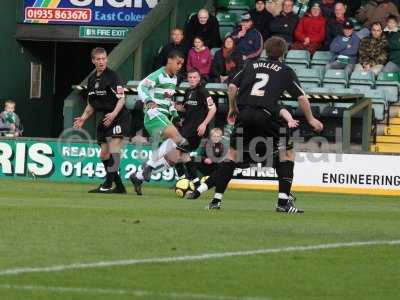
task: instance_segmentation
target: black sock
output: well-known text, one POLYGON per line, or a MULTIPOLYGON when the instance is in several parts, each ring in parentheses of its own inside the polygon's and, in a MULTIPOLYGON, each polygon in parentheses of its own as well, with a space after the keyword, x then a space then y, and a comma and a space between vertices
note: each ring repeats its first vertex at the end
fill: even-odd
POLYGON ((119 178, 120 179, 118 183, 117 184, 118 178, 116 182, 116 177, 119 177, 118 173, 120 162, 121 153, 111 153, 109 161, 109 166, 107 170, 107 174, 109 175, 109 180, 110 178, 111 182, 115 182, 118 187, 119 182, 120 183, 122 183, 121 179, 119 178))
POLYGON ((198 179, 197 174, 196 162, 190 161, 185 164, 186 166, 187 171, 188 179, 192 181, 196 179, 198 179))
POLYGON ((175 169, 176 169, 177 173, 179 179, 184 177, 186 175, 185 172, 186 174, 185 165, 182 163, 178 163, 174 165, 175 169))
POLYGON ((221 162, 221 163, 217 171, 217 173, 215 193, 223 194, 225 191, 229 182, 233 176, 234 171, 236 166, 236 162, 230 160, 228 161, 221 162))
POLYGON ((293 161, 280 161, 282 162, 278 162, 277 171, 278 178, 279 182, 279 194, 286 194, 288 198, 290 193, 293 179, 293 175, 294 163, 293 161))
POLYGON ((106 178, 102 186, 106 188, 111 188, 112 186, 112 177, 111 179, 108 170, 111 157, 110 155, 110 158, 106 160, 102 160, 106 173, 106 178))

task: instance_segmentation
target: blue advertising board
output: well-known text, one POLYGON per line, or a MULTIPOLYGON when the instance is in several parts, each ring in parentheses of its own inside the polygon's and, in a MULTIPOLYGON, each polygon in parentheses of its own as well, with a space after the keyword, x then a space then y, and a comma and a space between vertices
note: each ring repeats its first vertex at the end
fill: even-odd
POLYGON ((24 23, 49 24, 62 24, 85 25, 119 26, 132 27, 140 23, 149 12, 153 8, 158 4, 159 0, 24 0, 24 23))

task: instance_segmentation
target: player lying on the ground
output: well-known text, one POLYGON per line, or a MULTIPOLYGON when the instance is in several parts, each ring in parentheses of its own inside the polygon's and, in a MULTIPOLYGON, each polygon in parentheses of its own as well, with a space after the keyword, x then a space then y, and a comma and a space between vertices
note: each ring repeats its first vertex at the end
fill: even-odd
POLYGON ((181 68, 184 62, 184 58, 183 54, 177 51, 171 51, 168 57, 167 64, 149 75, 141 81, 138 87, 139 96, 145 104, 145 109, 144 126, 152 138, 154 143, 162 142, 158 149, 152 152, 152 158, 144 163, 142 170, 134 173, 129 177, 134 186, 135 191, 137 195, 142 195, 142 185, 144 181, 149 182, 152 174, 158 173, 173 166, 179 162, 187 162, 190 158, 188 152, 185 148, 188 144, 187 140, 181 135, 170 120, 179 117, 173 102, 173 98, 177 84, 177 75, 181 68))
POLYGON ((103 113, 103 116, 97 127, 97 140, 101 148, 100 157, 104 165, 106 172, 106 179, 98 188, 88 191, 94 193, 127 193, 118 172, 121 155, 120 151, 122 146, 123 138, 129 136, 130 118, 130 114, 125 106, 124 87, 123 89, 122 82, 117 73, 107 67, 107 54, 105 49, 101 48, 94 48, 91 54, 92 58, 92 62, 95 66, 96 70, 88 79, 88 103, 82 115, 74 119, 74 128, 81 128, 93 113, 97 111, 103 113), (114 182, 116 186, 112 188, 114 182))
MULTIPOLYGON (((187 78, 189 83, 189 88, 186 90, 182 104, 177 104, 177 109, 183 112, 183 120, 180 132, 183 137, 188 141, 188 145, 184 147, 189 153, 197 149, 200 145, 203 136, 208 134, 208 126, 210 122, 214 117, 217 109, 212 98, 201 82, 201 76, 198 70, 193 69, 188 72, 187 78)), ((179 178, 185 177, 185 171, 190 169, 188 165, 190 161, 186 163, 179 163, 175 165, 179 178)), ((192 182, 197 184, 197 181, 192 182)))
POLYGON ((297 122, 291 119, 290 114, 281 114, 281 108, 278 102, 285 90, 294 98, 298 99, 299 105, 303 111, 308 122, 315 131, 320 132, 324 126, 313 116, 308 99, 300 85, 295 72, 289 67, 281 62, 287 50, 286 42, 282 38, 272 37, 265 42, 265 47, 268 59, 260 59, 247 63, 245 67, 234 76, 228 88, 229 106, 228 119, 236 118, 234 130, 230 140, 230 149, 226 158, 212 175, 192 193, 188 194, 188 199, 195 199, 210 188, 215 187, 215 194, 209 205, 209 209, 220 209, 222 202, 223 194, 232 176, 237 163, 242 162, 245 155, 250 157, 245 159, 251 162, 275 162, 279 183, 279 194, 276 208, 277 212, 296 213, 302 213, 303 210, 296 208, 290 198, 290 194, 293 177, 294 161, 295 154, 293 149, 293 145, 290 141, 289 130, 284 131, 284 142, 281 137, 281 126, 277 118, 278 110, 282 117, 289 117, 288 127, 297 126, 297 122), (257 154, 259 145, 267 145, 261 159, 257 154))

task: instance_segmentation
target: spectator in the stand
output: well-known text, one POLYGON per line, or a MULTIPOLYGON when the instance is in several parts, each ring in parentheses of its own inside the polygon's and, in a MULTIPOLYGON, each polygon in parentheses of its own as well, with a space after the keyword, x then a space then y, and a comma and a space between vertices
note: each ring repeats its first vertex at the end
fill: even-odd
POLYGON ((17 137, 21 135, 22 131, 22 127, 20 119, 16 113, 15 112, 15 108, 16 104, 15 102, 11 100, 7 100, 5 103, 4 111, 0 113, 0 135, 1 133, 7 136, 17 137))
POLYGON ((295 43, 291 47, 291 49, 298 50, 308 50, 312 54, 317 50, 321 48, 323 44, 325 39, 325 35, 326 19, 322 16, 321 12, 321 8, 319 2, 314 2, 311 7, 310 11, 306 15, 300 19, 295 31, 295 43))
POLYGON ((254 28, 252 19, 250 13, 246 13, 241 16, 241 21, 240 26, 237 30, 232 33, 232 36, 235 41, 237 45, 237 50, 242 54, 243 60, 255 59, 259 57, 263 49, 263 39, 260 32, 254 28))
POLYGON ((236 47, 235 42, 231 36, 227 36, 224 40, 222 48, 216 52, 214 56, 212 68, 213 80, 217 82, 223 83, 228 81, 229 77, 242 67, 243 63, 242 55, 237 51, 236 47))
POLYGON ((195 46, 189 50, 187 65, 187 71, 190 71, 194 69, 198 70, 201 75, 205 81, 209 81, 209 77, 211 69, 212 57, 210 50, 205 44, 201 37, 195 37, 193 44, 195 46))
POLYGON ((347 11, 349 16, 355 16, 356 12, 361 6, 361 0, 344 0, 343 2, 347 7, 347 11))
POLYGON ((362 23, 366 29, 362 31, 358 34, 362 38, 368 36, 369 31, 365 30, 367 29, 371 30, 372 24, 378 22, 385 25, 386 19, 389 15, 394 15, 399 18, 400 16, 397 7, 393 3, 388 0, 376 0, 374 1, 370 1, 364 6, 360 8, 355 16, 355 18, 358 22, 362 23))
POLYGON ((388 43, 387 39, 383 33, 382 25, 378 22, 372 24, 371 32, 371 36, 366 38, 362 39, 359 50, 359 62, 354 69, 357 71, 366 71, 370 70, 376 75, 380 72, 387 61, 388 55, 387 49, 388 43))
POLYGON ((171 38, 170 36, 171 41, 167 45, 163 46, 158 56, 157 57, 155 66, 157 70, 161 67, 166 65, 168 58, 169 53, 172 51, 176 50, 184 54, 186 60, 189 48, 187 44, 184 41, 184 37, 183 30, 178 28, 176 28, 171 31, 171 38))
POLYGON ((193 45, 194 37, 202 37, 206 46, 211 49, 213 48, 220 47, 221 41, 219 33, 219 25, 218 21, 215 16, 211 15, 206 9, 200 9, 197 15, 193 15, 190 19, 186 26, 185 35, 186 40, 188 45, 193 45))
POLYGON ((326 69, 345 69, 349 75, 353 71, 354 67, 357 62, 358 58, 358 52, 360 44, 360 40, 358 36, 354 33, 354 27, 351 21, 346 21, 343 25, 343 33, 335 38, 332 42, 330 46, 330 50, 333 54, 332 62, 326 65, 326 69))
POLYGON ((334 18, 329 18, 327 19, 326 28, 326 35, 324 47, 324 50, 328 50, 332 42, 337 36, 342 34, 343 32, 343 26, 346 22, 347 20, 345 16, 346 10, 346 8, 342 2, 339 2, 335 4, 334 13, 334 18))
POLYGON ((265 40, 270 37, 270 31, 269 33, 270 24, 273 19, 274 18, 272 14, 266 10, 266 5, 265 0, 256 0, 255 3, 255 8, 251 10, 250 11, 251 16, 254 23, 254 27, 260 32, 263 38, 263 40, 265 40))
POLYGON ((278 16, 281 13, 282 9, 282 3, 285 1, 281 0, 268 0, 266 4, 266 10, 271 13, 274 17, 278 16))
POLYGON ((394 16, 389 16, 387 20, 387 25, 385 29, 385 33, 388 40, 389 61, 383 68, 382 72, 400 72, 400 33, 398 30, 398 19, 394 16))
POLYGON ((326 19, 332 18, 331 19, 335 18, 335 5, 337 1, 335 0, 322 0, 321 2, 321 6, 322 14, 326 19))
POLYGON ((282 38, 287 42, 289 46, 293 43, 294 36, 294 32, 299 20, 298 16, 293 12, 293 7, 294 5, 293 0, 286 0, 282 2, 283 7, 282 12, 275 19, 271 21, 270 26, 270 32, 272 36, 278 36, 282 38))

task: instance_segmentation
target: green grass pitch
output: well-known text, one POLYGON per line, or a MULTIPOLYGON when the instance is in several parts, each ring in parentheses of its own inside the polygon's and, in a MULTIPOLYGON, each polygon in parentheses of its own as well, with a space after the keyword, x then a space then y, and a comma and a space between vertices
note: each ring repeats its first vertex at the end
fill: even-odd
POLYGON ((85 184, 51 183, 39 180, 25 181, 1 180, 0 185, 0 300, 44 300, 131 299, 158 300, 180 299, 221 300, 312 299, 399 299, 400 271, 400 203, 397 197, 304 193, 298 193, 298 206, 306 210, 305 215, 287 215, 274 212, 276 192, 233 190, 227 191, 222 211, 208 211, 204 210, 211 193, 199 200, 191 201, 176 198, 173 192, 167 188, 146 186, 142 197, 135 196, 130 185, 128 195, 94 195, 86 192, 93 187, 85 184), (378 242, 393 241, 393 244, 351 244, 355 242, 378 242), (259 254, 251 252, 262 249, 259 254), (333 248, 324 248, 337 243, 333 248))

